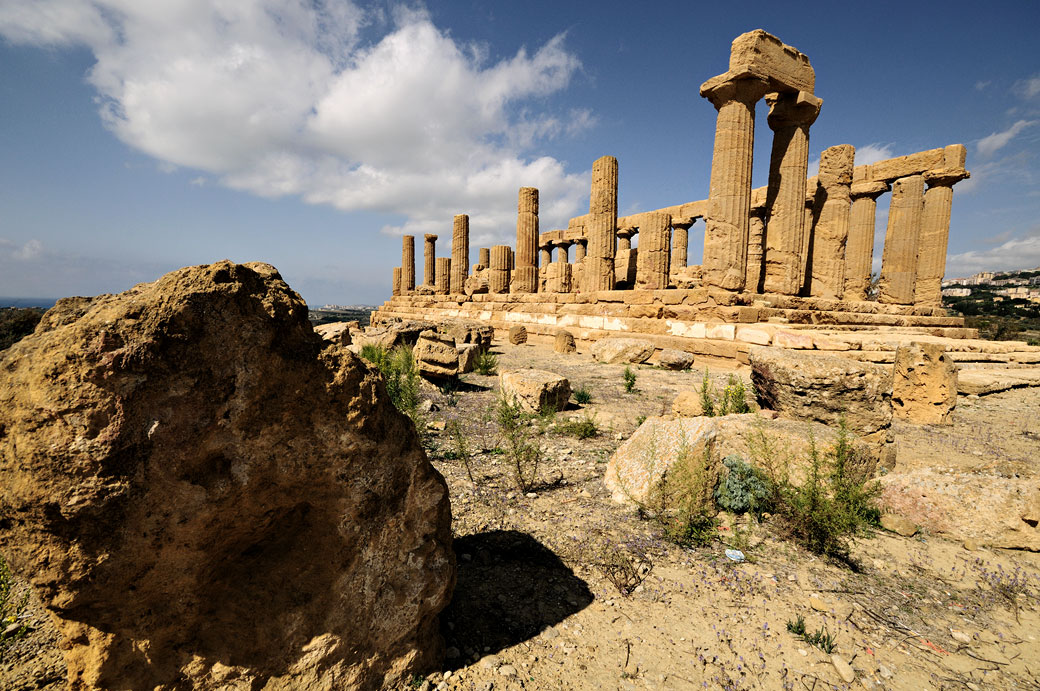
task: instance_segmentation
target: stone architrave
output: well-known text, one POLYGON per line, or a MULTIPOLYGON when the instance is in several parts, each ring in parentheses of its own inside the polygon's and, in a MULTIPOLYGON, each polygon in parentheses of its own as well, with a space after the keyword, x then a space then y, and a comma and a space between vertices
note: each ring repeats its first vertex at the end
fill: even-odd
POLYGON ((921 174, 898 178, 893 184, 888 222, 883 253, 879 290, 879 301, 883 303, 909 305, 913 303, 921 220, 923 210, 924 178, 921 174))
POLYGON ((767 201, 768 228, 763 251, 765 265, 762 286, 763 292, 796 295, 801 288, 805 226, 804 201, 808 160, 809 130, 819 113, 823 101, 807 92, 770 94, 766 99, 770 106, 768 122, 774 133, 771 156, 767 201))
POLYGON ((402 272, 400 267, 394 267, 392 271, 392 296, 399 296, 401 293, 401 276, 402 272))
POLYGON ((614 289, 614 262, 616 251, 617 199, 618 179, 618 162, 614 156, 604 156, 593 162, 589 221, 586 227, 587 253, 584 259, 584 292, 591 292, 614 289))
POLYGON ((435 272, 436 276, 435 285, 435 294, 448 294, 450 287, 451 258, 445 257, 436 258, 436 267, 435 272))
POLYGON ((861 301, 866 299, 871 279, 876 218, 876 199, 890 189, 888 183, 882 182, 865 181, 854 182, 850 189, 851 201, 848 242, 846 248, 846 275, 843 299, 861 301))
POLYGON ((516 250, 516 272, 513 278, 512 291, 519 293, 533 293, 538 291, 538 252, 539 222, 538 218, 539 208, 539 193, 537 188, 523 187, 519 189, 518 208, 516 250))
POLYGON ((941 305, 941 283, 945 270, 953 192, 952 185, 970 175, 964 168, 966 148, 962 145, 952 145, 945 148, 944 169, 926 172, 924 176, 927 187, 924 198, 917 262, 917 272, 914 294, 914 304, 933 306, 941 305))
POLYGON ((850 145, 837 145, 824 150, 821 155, 817 200, 819 215, 814 231, 812 265, 811 296, 841 300, 844 292, 846 246, 849 232, 850 206, 850 189, 853 173, 855 149, 850 145))
POLYGON ((718 112, 711 173, 702 267, 702 280, 705 285, 737 291, 744 289, 749 220, 755 115, 755 103, 769 91, 769 83, 763 79, 743 78, 702 86, 701 95, 709 99, 718 112))
POLYGON ((550 262, 546 267, 546 291, 552 293, 570 293, 572 290, 572 265, 566 262, 550 262))
POLYGON ((435 246, 438 236, 435 234, 424 234, 424 280, 423 285, 433 287, 436 283, 436 251, 435 246))
POLYGON ((745 291, 751 293, 761 293, 764 264, 765 223, 763 217, 766 211, 761 208, 752 208, 749 222, 749 238, 748 243, 745 291))
POLYGON ((405 235, 402 239, 402 267, 401 290, 401 294, 410 294, 414 292, 415 288, 415 237, 411 235, 405 235))
POLYGON ((672 219, 672 237, 671 260, 670 272, 673 274, 680 272, 688 265, 688 246, 689 230, 692 226, 694 222, 694 218, 680 219, 672 219))
POLYGON ((640 289, 657 290, 668 288, 670 265, 670 215, 663 213, 650 213, 644 215, 640 231, 640 244, 637 256, 637 266, 635 288, 640 289))
POLYGON ((499 245, 491 248, 490 253, 490 268, 488 272, 488 282, 489 292, 494 294, 509 293, 510 273, 510 254, 511 250, 508 245, 499 245))
POLYGON ((451 294, 457 295, 464 294, 465 282, 468 276, 469 260, 469 216, 464 214, 454 216, 453 227, 451 264, 452 270, 449 289, 451 294))

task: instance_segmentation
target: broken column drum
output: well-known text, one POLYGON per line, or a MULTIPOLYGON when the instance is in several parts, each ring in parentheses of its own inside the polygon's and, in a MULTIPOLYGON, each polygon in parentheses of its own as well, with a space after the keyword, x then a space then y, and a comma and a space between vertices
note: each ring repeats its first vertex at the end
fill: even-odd
POLYGON ((924 179, 923 175, 912 175, 895 180, 893 184, 882 262, 879 290, 879 302, 907 305, 913 304, 920 230, 923 207, 924 179))
POLYGON ((511 248, 507 245, 499 245, 491 248, 490 253, 490 268, 488 274, 488 289, 490 293, 509 293, 511 253, 511 248))
POLYGON ((586 229, 587 251, 584 261, 583 278, 585 292, 591 292, 614 289, 614 261, 616 250, 618 163, 614 156, 604 156, 593 163, 589 223, 586 229))
POLYGON ((415 237, 411 235, 405 235, 402 239, 402 261, 401 294, 409 294, 415 291, 415 237))
POLYGON ((670 217, 663 213, 651 213, 645 215, 640 230, 640 244, 637 256, 636 289, 658 290, 668 288, 670 264, 670 217))
POLYGON ((469 258, 469 219, 466 214, 455 215, 453 222, 451 277, 449 290, 451 294, 463 294, 465 281, 468 276, 469 258))

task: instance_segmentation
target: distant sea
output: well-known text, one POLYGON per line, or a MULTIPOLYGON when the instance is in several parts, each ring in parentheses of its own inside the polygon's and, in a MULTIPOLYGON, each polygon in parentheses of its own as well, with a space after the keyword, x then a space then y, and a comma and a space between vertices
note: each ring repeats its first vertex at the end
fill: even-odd
POLYGON ((20 298, 0 297, 0 307, 10 307, 23 308, 36 307, 48 309, 54 306, 56 299, 52 298, 20 298))

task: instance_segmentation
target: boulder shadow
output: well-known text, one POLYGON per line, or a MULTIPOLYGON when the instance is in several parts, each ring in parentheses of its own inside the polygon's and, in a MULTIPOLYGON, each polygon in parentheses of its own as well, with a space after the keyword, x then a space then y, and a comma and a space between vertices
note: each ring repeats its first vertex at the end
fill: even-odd
POLYGON ((529 534, 516 531, 491 531, 455 539, 454 546, 458 562, 457 583, 452 600, 440 617, 441 629, 448 647, 454 647, 461 654, 445 660, 444 668, 454 670, 470 662, 475 656, 482 657, 529 639, 591 604, 594 597, 587 584, 562 562, 556 554, 529 534))

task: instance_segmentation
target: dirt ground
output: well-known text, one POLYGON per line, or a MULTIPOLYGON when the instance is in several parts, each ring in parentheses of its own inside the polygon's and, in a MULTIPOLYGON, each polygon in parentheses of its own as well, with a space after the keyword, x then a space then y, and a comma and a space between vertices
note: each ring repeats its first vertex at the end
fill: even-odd
MULTIPOLYGON (((589 402, 532 424, 531 431, 546 454, 538 475, 544 485, 526 493, 517 490, 493 417, 498 394, 498 377, 467 374, 459 391, 447 394, 430 387, 428 451, 449 484, 459 570, 455 597, 441 618, 448 651, 443 669, 414 680, 410 688, 435 689, 915 689, 1040 689, 1040 554, 967 545, 924 533, 909 539, 879 530, 855 542, 851 553, 860 570, 813 555, 781 537, 769 520, 759 524, 725 515, 715 545, 686 550, 663 540, 657 527, 629 507, 613 503, 601 480, 610 454, 637 428, 641 417, 667 413, 677 392, 698 387, 706 366, 720 389, 731 372, 748 380, 748 371, 727 361, 698 360, 693 371, 677 372, 637 365, 635 392, 625 393, 622 365, 595 364, 587 354, 560 355, 543 345, 496 345, 499 371, 529 367, 554 371, 592 394, 589 402), (787 624, 802 617, 807 633, 824 632, 834 638, 833 657, 788 631, 787 624), (446 426, 458 420, 473 455, 471 481, 446 426), (553 430, 565 420, 593 419, 599 433, 584 440, 553 430), (635 575, 623 590, 611 582, 609 564, 631 565, 635 575), (747 560, 739 563, 725 556, 726 547, 741 547, 747 560)), ((895 471, 939 464, 964 470, 1000 467, 1001 472, 1036 474, 1040 445, 1040 391, 1035 387, 959 401, 953 427, 895 426, 899 451, 895 471)), ((0 659, 0 687, 7 689, 61 688, 61 660, 52 631, 34 604, 33 631, 0 659)))

